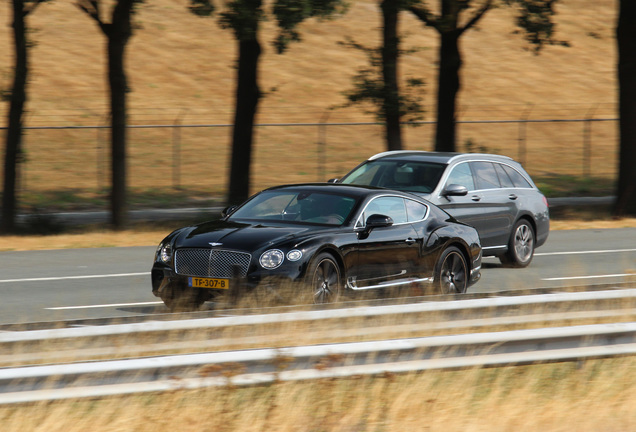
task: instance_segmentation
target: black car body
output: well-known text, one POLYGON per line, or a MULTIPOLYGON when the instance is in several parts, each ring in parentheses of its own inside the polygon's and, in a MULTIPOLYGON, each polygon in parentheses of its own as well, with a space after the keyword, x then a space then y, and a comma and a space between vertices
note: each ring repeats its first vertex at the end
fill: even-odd
POLYGON ((178 229, 167 236, 158 246, 152 270, 152 291, 171 308, 177 305, 195 307, 234 286, 253 287, 267 280, 282 279, 305 283, 313 293, 315 303, 334 301, 343 290, 364 290, 416 283, 436 284, 442 292, 463 292, 480 278, 481 249, 476 229, 457 221, 443 210, 412 194, 372 187, 331 184, 307 184, 274 187, 258 193, 221 219, 178 229))
POLYGON ((491 154, 463 153, 445 153, 421 151, 394 151, 377 154, 359 165, 337 182, 345 184, 368 185, 411 192, 439 206, 460 221, 475 227, 479 233, 484 256, 498 256, 504 264, 524 268, 531 262, 535 248, 545 243, 549 234, 549 211, 546 199, 520 164, 509 157, 491 154))

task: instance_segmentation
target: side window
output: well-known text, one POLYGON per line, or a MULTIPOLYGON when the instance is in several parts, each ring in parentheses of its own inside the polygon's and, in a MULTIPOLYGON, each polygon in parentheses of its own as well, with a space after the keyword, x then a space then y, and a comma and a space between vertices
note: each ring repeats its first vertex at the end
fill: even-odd
POLYGON ((517 171, 511 167, 504 165, 503 167, 506 172, 512 181, 515 187, 522 188, 532 188, 532 185, 517 171))
POLYGON ((500 183, 502 188, 513 188, 514 184, 504 169, 502 165, 498 163, 494 163, 495 169, 499 178, 500 183))
POLYGON ((468 163, 460 163, 453 168, 447 180, 446 185, 447 186, 451 184, 457 184, 465 187, 470 191, 475 190, 475 186, 472 174, 468 163))
POLYGON ((406 205, 408 221, 411 222, 416 222, 421 220, 425 218, 428 209, 426 205, 409 199, 405 200, 406 205))
POLYGON ((370 202, 363 214, 363 220, 365 221, 371 214, 380 214, 388 216, 393 219, 394 224, 398 224, 407 222, 407 214, 404 199, 400 197, 390 197, 386 196, 377 198, 370 202))
POLYGON ((476 186, 478 190, 499 188, 501 187, 493 163, 489 162, 471 162, 470 164, 473 170, 476 186))

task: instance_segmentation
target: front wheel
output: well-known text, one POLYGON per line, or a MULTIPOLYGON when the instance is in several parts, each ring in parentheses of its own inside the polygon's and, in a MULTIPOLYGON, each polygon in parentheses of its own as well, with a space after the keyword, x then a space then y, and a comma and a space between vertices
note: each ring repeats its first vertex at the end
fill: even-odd
POLYGON ((457 247, 451 246, 442 253, 435 267, 434 281, 439 293, 444 294, 453 294, 466 292, 468 284, 468 268, 465 257, 457 247))
POLYGON ((534 249, 534 231, 530 223, 526 220, 519 220, 514 226, 506 254, 501 256, 500 259, 503 265, 520 268, 527 267, 533 259, 534 249))
POLYGON ((306 281, 312 295, 314 304, 321 304, 334 302, 338 300, 341 292, 342 279, 340 273, 340 268, 332 255, 325 253, 321 253, 313 260, 308 270, 306 281))

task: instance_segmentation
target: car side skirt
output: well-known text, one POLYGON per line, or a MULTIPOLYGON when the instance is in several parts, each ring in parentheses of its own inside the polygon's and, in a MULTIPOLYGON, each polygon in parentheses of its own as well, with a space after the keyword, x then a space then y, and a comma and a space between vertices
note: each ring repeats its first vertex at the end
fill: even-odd
POLYGON ((347 282, 347 288, 357 291, 375 289, 380 289, 389 287, 405 285, 413 283, 425 283, 432 284, 435 280, 432 278, 415 278, 405 279, 394 281, 387 281, 376 285, 372 285, 360 287, 357 286, 356 281, 351 277, 347 282))

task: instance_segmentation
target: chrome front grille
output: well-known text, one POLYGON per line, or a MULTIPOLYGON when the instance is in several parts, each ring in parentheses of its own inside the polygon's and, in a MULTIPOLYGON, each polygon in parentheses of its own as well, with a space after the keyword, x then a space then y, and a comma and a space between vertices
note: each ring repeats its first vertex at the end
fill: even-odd
POLYGON ((177 250, 175 256, 175 273, 192 276, 223 278, 231 278, 234 274, 234 268, 236 265, 240 276, 246 276, 251 259, 251 254, 243 252, 203 248, 183 248, 177 250))

